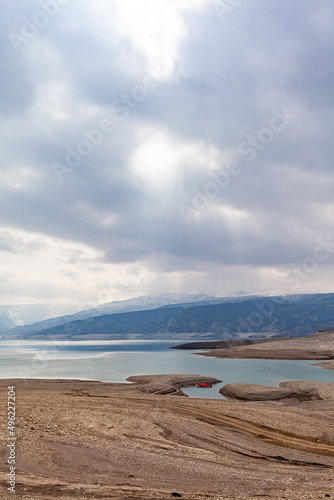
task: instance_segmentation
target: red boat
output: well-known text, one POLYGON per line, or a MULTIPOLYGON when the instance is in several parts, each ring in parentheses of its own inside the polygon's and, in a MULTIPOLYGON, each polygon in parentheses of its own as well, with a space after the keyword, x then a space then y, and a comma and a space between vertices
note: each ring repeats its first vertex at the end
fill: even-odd
POLYGON ((195 385, 197 386, 195 387, 203 387, 210 388, 213 386, 209 383, 199 383, 195 385))

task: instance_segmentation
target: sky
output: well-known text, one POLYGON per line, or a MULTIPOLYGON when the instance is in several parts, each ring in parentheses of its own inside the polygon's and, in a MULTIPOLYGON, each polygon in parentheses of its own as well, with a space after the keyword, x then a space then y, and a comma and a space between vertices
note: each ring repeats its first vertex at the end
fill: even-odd
POLYGON ((333 177, 334 7, 333 0, 101 0, 94 2, 84 0, 1 0, 0 152, 0 304, 59 303, 90 305, 142 295, 168 292, 215 293, 222 296, 248 293, 271 294, 317 292, 331 292, 334 275, 334 181, 333 177))

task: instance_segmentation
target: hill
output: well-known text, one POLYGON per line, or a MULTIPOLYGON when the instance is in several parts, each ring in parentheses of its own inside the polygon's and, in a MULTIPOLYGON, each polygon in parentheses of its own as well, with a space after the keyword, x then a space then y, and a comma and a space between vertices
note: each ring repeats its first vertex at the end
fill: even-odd
POLYGON ((78 306, 65 309, 65 307, 57 306, 34 305, 30 306, 0 306, 0 332, 10 332, 12 338, 33 334, 61 325, 80 320, 84 320, 98 316, 109 314, 155 309, 161 307, 168 307, 178 304, 187 305, 185 304, 197 305, 221 302, 228 299, 218 298, 202 293, 195 294, 175 293, 165 293, 165 294, 141 296, 121 301, 116 301, 100 304, 93 308, 83 309, 78 306), (6 315, 3 319, 2 328, 1 327, 1 315, 2 309, 6 315))
POLYGON ((229 300, 222 303, 201 305, 195 304, 184 304, 147 310, 113 314, 106 314, 73 321, 38 331, 33 330, 29 335, 15 334, 15 330, 8 333, 11 338, 97 339, 148 338, 192 338, 235 339, 254 335, 266 337, 268 331, 277 336, 304 336, 322 329, 334 327, 334 294, 316 294, 316 295, 245 298, 235 301, 229 300))

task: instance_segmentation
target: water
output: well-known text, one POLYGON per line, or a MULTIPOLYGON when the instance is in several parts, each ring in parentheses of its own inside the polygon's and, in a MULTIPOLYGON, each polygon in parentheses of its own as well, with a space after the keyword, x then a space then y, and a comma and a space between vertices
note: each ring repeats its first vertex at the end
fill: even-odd
POLYGON ((91 379, 112 382, 124 382, 127 377, 133 375, 158 374, 194 374, 212 376, 224 381, 210 389, 204 389, 192 387, 183 389, 188 396, 215 398, 221 397, 218 392, 220 387, 232 382, 242 382, 276 386, 282 380, 312 380, 324 382, 334 382, 334 372, 309 365, 317 361, 248 360, 208 358, 196 355, 199 351, 170 349, 171 346, 183 343, 182 341, 119 340, 117 341, 72 341, 68 342, 32 341, 0 341, 0 378, 54 378, 91 379))

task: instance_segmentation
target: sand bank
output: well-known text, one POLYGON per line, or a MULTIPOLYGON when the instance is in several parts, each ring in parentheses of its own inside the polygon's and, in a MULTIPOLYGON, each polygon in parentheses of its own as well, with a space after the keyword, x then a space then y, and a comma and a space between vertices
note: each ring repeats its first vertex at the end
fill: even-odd
POLYGON ((319 366, 324 369, 333 370, 334 370, 334 361, 328 361, 326 362, 315 363, 311 365, 313 366, 319 366))
POLYGON ((289 339, 283 339, 271 340, 267 342, 261 342, 250 345, 238 345, 221 349, 220 348, 197 354, 204 356, 222 358, 254 359, 297 360, 330 360, 334 359, 334 332, 312 334, 306 337, 289 339))

